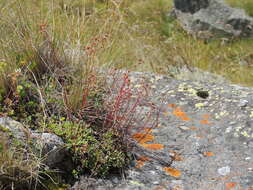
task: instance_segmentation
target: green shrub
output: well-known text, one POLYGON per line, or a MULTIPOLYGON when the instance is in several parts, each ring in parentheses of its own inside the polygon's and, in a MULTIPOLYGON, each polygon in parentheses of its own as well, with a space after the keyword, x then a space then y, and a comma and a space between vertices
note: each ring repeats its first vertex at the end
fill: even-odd
POLYGON ((93 127, 84 123, 75 123, 68 121, 63 121, 59 123, 52 123, 47 125, 47 128, 56 134, 62 137, 66 143, 66 145, 72 153, 74 162, 77 164, 77 168, 72 172, 77 175, 84 173, 89 173, 95 176, 105 176, 111 171, 116 171, 125 167, 128 165, 130 158, 125 151, 125 147, 122 146, 119 141, 119 137, 115 133, 114 131, 110 130, 99 129, 98 127, 93 127), (102 132, 99 130, 105 130, 102 132))

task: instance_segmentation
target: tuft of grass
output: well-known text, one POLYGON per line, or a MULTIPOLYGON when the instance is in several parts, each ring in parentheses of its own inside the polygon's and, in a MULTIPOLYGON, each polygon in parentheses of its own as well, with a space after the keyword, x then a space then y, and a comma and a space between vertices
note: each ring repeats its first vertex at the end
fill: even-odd
POLYGON ((1 167, 0 176, 0 186, 4 189, 32 189, 36 188, 40 189, 43 187, 41 183, 41 176, 47 173, 42 162, 37 155, 36 155, 29 149, 23 146, 17 139, 15 140, 12 139, 12 143, 10 143, 10 134, 7 132, 0 129, 0 163, 1 167))
MULTIPOLYGON (((37 66, 41 69, 47 71, 44 66, 54 51, 58 51, 57 62, 62 62, 62 59, 68 57, 70 62, 75 60, 75 64, 69 64, 73 66, 78 62, 83 67, 88 59, 86 53, 83 53, 83 48, 96 44, 94 39, 99 38, 107 38, 103 43, 103 48, 96 48, 96 55, 93 56, 95 61, 92 64, 99 67, 104 66, 111 66, 119 69, 123 68, 138 71, 152 71, 157 73, 174 75, 170 69, 171 66, 180 67, 184 65, 196 67, 222 75, 233 82, 245 85, 252 85, 251 59, 252 49, 252 40, 246 40, 240 39, 233 42, 228 42, 224 39, 216 41, 204 42, 201 40, 195 39, 184 32, 176 21, 169 17, 168 14, 172 7, 172 2, 163 0, 152 0, 148 2, 144 0, 139 1, 127 0, 123 2, 107 1, 90 1, 86 0, 66 1, 37 1, 36 3, 29 0, 25 2, 14 0, 4 2, 2 8, 0 21, 2 26, 7 26, 1 28, 1 57, 7 64, 16 67, 23 64, 33 67, 37 66), (53 48, 50 51, 47 49, 49 42, 53 48), (72 52, 71 55, 66 56, 66 52, 72 52), (46 33, 50 35, 50 39, 47 37, 46 33), (10 31, 19 31, 14 33, 10 31)), ((243 5, 245 1, 236 1, 238 5, 243 5)))

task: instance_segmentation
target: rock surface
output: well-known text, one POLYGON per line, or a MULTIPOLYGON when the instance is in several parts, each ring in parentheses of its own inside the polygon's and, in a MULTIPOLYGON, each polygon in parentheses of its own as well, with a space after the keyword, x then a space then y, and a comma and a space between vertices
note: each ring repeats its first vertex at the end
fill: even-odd
MULTIPOLYGON (((136 161, 126 172, 124 180, 114 177, 107 180, 99 180, 83 178, 72 187, 71 190, 92 189, 143 190, 176 190, 212 190, 243 189, 248 190, 253 189, 253 89, 234 85, 227 83, 221 84, 188 80, 177 80, 169 77, 151 74, 152 73, 131 73, 130 79, 134 88, 139 89, 143 85, 150 88, 150 93, 148 97, 145 101, 152 101, 160 108, 159 125, 151 131, 154 138, 153 143, 164 145, 160 150, 153 150, 154 153, 162 153, 173 161, 167 164, 137 157, 136 161)), ((140 113, 137 117, 141 117, 140 113)))
POLYGON ((20 141, 25 146, 28 142, 28 140, 32 140, 33 144, 33 148, 39 151, 42 150, 42 157, 44 157, 44 163, 48 166, 54 168, 54 167, 58 167, 60 162, 62 164, 63 160, 65 160, 67 155, 68 155, 68 151, 64 148, 65 143, 63 142, 61 138, 54 134, 46 133, 38 133, 29 129, 24 127, 22 124, 7 117, 0 117, 0 125, 2 130, 8 130, 11 135, 11 137, 16 139, 20 141))
POLYGON ((175 15, 185 30, 194 35, 201 38, 222 37, 253 37, 253 18, 246 15, 245 11, 240 9, 232 8, 227 5, 221 0, 174 0, 174 6, 173 15, 175 15))

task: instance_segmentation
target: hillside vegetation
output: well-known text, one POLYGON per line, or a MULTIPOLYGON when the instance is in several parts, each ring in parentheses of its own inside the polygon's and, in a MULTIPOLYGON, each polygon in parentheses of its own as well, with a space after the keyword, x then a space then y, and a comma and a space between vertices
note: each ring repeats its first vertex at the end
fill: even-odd
MULTIPOLYGON (((1 48, 1 60, 16 68, 17 56, 19 62, 26 63, 27 56, 23 55, 25 50, 31 54, 31 49, 40 44, 43 40, 40 29, 44 25, 58 49, 63 53, 65 49, 82 48, 88 45, 94 37, 101 36, 107 36, 106 48, 97 54, 96 64, 141 71, 151 71, 164 74, 169 74, 170 70, 167 68, 171 65, 181 66, 185 64, 191 66, 195 66, 224 76, 233 82, 245 85, 252 85, 252 40, 237 40, 230 42, 217 40, 207 43, 203 41, 192 38, 185 33, 172 18, 167 17, 168 13, 172 6, 172 2, 163 0, 119 1, 104 1, 78 0, 70 1, 66 0, 56 1, 36 1, 1 0, 1 26, 1 48)), ((252 3, 249 1, 238 1, 228 0, 232 5, 243 7, 250 12, 252 3)))

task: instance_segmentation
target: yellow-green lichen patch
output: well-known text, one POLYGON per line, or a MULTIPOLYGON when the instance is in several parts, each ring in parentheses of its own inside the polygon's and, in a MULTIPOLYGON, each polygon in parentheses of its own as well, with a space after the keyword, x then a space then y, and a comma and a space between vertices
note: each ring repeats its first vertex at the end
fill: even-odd
POLYGON ((179 84, 178 88, 178 92, 182 92, 187 91, 189 87, 188 87, 186 83, 182 83, 180 84, 179 84))
POLYGON ((201 108, 205 106, 205 104, 203 103, 197 103, 196 105, 195 103, 195 108, 201 108))
POLYGON ((139 88, 143 86, 141 84, 137 84, 133 87, 135 88, 139 88))
POLYGON ((131 186, 132 185, 139 186, 144 186, 144 184, 137 181, 132 181, 134 180, 130 181, 131 186))
POLYGON ((246 129, 242 126, 239 126, 235 128, 235 135, 234 133, 235 137, 239 137, 241 135, 248 138, 253 138, 253 136, 252 129, 250 128, 246 129))
POLYGON ((171 90, 166 93, 169 94, 176 92, 173 90, 171 90))
POLYGON ((221 118, 229 115, 230 114, 226 111, 223 111, 219 113, 215 113, 215 119, 221 119, 221 118))
POLYGON ((222 111, 224 112, 220 112, 220 116, 224 116, 228 115, 228 112, 226 111, 222 111))
POLYGON ((191 86, 193 85, 185 85, 183 89, 183 90, 189 94, 191 96, 195 96, 197 92, 197 90, 194 90, 196 89, 191 86))
POLYGON ((189 96, 195 96, 197 92, 195 89, 191 88, 190 87, 187 91, 189 94, 189 96))
POLYGON ((159 76, 155 76, 155 80, 157 81, 163 79, 163 77, 158 75, 159 76))
POLYGON ((150 81, 152 83, 156 82, 155 81, 155 79, 154 78, 150 78, 149 82, 150 81))
POLYGON ((247 131, 242 131, 241 134, 242 135, 246 137, 250 137, 250 136, 247 131))

